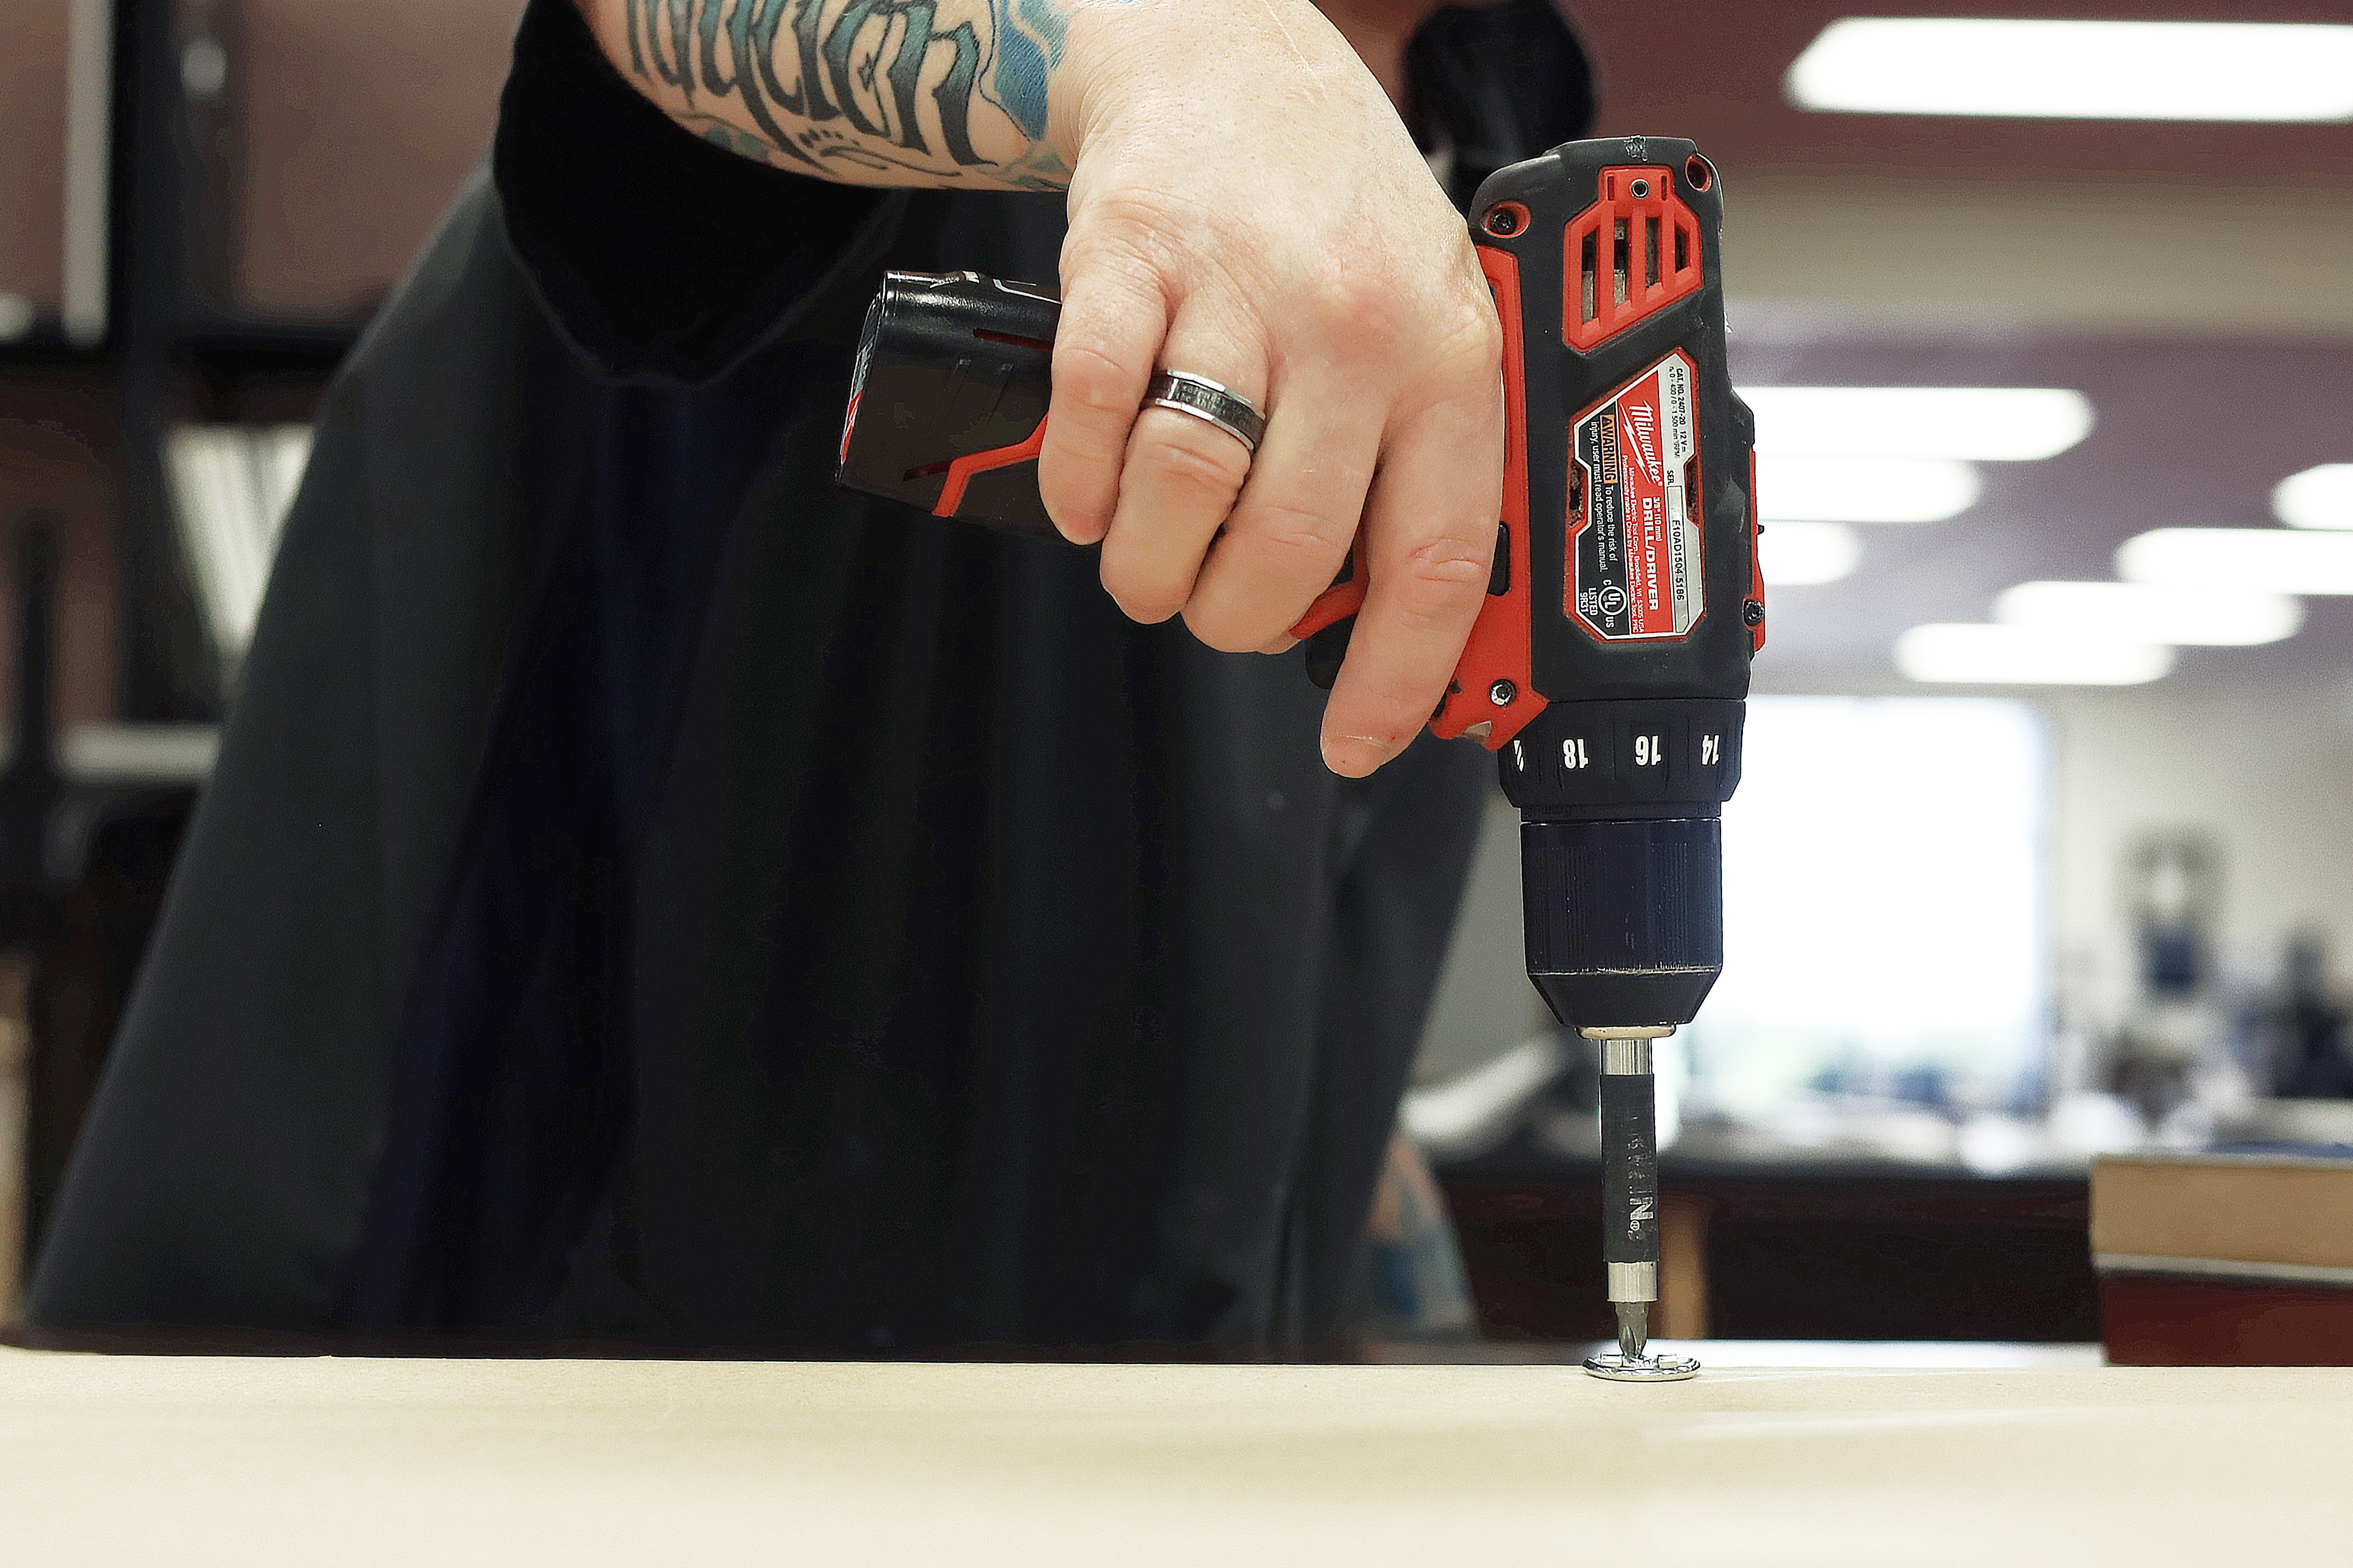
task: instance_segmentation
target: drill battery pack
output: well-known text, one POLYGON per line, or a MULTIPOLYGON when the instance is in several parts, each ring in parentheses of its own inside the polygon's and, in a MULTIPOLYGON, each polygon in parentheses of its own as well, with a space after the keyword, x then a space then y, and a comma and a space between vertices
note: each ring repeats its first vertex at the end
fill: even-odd
POLYGON ((837 472, 838 482, 854 489, 902 501, 923 510, 1024 533, 1054 534, 1038 493, 1036 460, 1042 445, 1051 389, 1050 361, 1060 303, 1046 289, 965 272, 941 274, 891 272, 870 308, 858 347, 837 472))

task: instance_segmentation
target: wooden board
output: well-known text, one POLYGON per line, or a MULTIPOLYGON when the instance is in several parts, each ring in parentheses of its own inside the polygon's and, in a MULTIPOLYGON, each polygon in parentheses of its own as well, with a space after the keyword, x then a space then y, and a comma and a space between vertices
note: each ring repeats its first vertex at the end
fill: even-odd
POLYGON ((2334 1561, 2343 1552, 2343 1455, 2353 1451, 2353 1373, 2197 1368, 2012 1372, 1726 1372, 1658 1388, 1603 1384, 1566 1368, 1055 1366, 113 1358, 0 1350, 0 1557, 47 1565, 539 1565, 799 1563, 965 1565, 1623 1563, 1630 1568, 1806 1568, 2334 1561))

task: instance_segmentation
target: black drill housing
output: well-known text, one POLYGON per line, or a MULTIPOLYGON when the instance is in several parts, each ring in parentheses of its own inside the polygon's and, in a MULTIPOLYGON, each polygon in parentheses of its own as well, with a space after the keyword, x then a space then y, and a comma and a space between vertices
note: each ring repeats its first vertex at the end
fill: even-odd
POLYGON ((1754 416, 1733 392, 1726 359, 1721 258, 1722 193, 1715 173, 1688 140, 1630 138, 1574 142, 1499 172, 1482 185, 1472 210, 1476 240, 1514 256, 1519 286, 1530 576, 1531 678, 1548 705, 1499 752, 1503 787, 1523 814, 1523 882, 1528 974, 1561 1022, 1573 1029, 1619 1029, 1679 1026, 1693 1018, 1723 965, 1721 806, 1737 786, 1751 655, 1762 640, 1764 604, 1755 574, 1754 416), (1574 532, 1600 523, 1575 442, 1560 435, 1616 391, 1679 351, 1689 360, 1697 443, 1695 483, 1687 491, 1698 528, 1703 609, 1685 633, 1672 638, 1609 640, 1575 614, 1574 532), (1609 299, 1674 265, 1678 256, 1651 257, 1661 240, 1602 222, 1598 243, 1570 243, 1580 216, 1630 185, 1629 169, 1665 181, 1695 224, 1697 286, 1582 348, 1570 341, 1570 322, 1593 314, 1594 289, 1609 299))

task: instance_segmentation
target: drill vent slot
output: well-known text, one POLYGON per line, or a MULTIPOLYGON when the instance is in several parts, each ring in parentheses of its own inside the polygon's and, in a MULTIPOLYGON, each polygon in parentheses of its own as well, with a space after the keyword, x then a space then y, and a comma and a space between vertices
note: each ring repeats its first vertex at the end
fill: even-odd
POLYGON ((1570 221, 1563 247, 1574 275, 1565 279, 1565 298, 1575 302, 1565 313, 1564 339, 1573 349, 1588 350, 1704 286, 1698 222, 1675 193, 1675 177, 1664 167, 1620 167, 1602 171, 1599 198, 1570 221), (1608 282, 1602 281, 1600 248, 1606 237, 1609 248, 1608 282))
POLYGON ((980 340, 1050 354, 1053 347, 1052 342, 1019 335, 1001 332, 985 329, 974 329, 972 335, 980 340))

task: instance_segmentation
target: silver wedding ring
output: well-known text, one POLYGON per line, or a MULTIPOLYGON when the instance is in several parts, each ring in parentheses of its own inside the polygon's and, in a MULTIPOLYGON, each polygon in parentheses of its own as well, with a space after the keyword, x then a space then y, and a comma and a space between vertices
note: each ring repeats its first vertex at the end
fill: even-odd
POLYGON ((1201 418, 1239 439, 1254 454, 1265 429, 1265 417, 1248 401, 1217 381, 1182 372, 1163 369, 1147 386, 1144 405, 1169 408, 1201 418))

